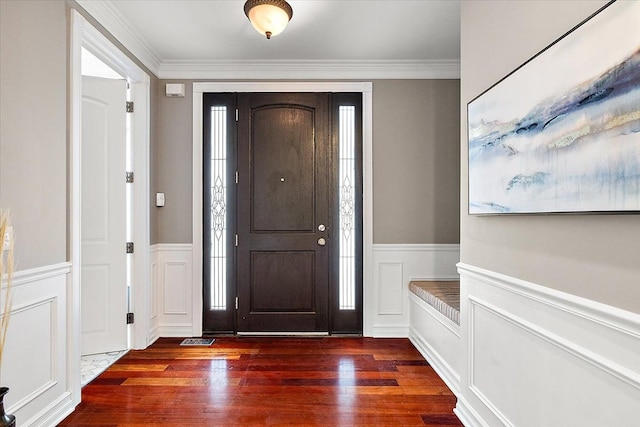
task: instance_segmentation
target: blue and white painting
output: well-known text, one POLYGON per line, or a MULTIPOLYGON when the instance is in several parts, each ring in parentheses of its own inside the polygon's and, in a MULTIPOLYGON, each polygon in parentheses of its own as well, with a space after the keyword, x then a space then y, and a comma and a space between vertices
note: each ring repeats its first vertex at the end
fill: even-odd
POLYGON ((640 1, 619 1, 609 6, 468 104, 469 160, 469 214, 506 213, 640 211, 640 1))

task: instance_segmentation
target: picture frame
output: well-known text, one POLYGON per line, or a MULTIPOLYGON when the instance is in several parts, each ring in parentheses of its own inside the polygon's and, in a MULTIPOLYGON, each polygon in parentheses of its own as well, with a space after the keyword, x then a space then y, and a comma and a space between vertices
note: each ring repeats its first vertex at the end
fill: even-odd
POLYGON ((640 213, 640 24, 640 2, 614 1, 602 8, 467 104, 469 193, 468 209, 469 215, 559 213, 640 213))

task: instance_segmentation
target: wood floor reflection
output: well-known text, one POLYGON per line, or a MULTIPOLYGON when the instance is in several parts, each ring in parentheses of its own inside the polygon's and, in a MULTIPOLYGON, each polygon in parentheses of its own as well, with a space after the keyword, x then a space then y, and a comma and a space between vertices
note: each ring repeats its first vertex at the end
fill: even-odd
POLYGON ((82 390, 82 404, 59 425, 66 426, 155 426, 159 425, 202 426, 318 425, 335 426, 462 426, 452 411, 456 398, 407 339, 335 338, 250 338, 220 337, 209 347, 181 347, 179 339, 161 339, 144 351, 131 351, 82 390))

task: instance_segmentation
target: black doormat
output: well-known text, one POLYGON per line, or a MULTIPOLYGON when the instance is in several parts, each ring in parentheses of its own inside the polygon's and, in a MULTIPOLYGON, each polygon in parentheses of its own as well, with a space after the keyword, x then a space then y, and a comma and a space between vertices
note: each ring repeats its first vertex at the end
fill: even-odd
POLYGON ((189 338, 183 340, 180 345, 183 346, 210 346, 215 340, 216 339, 210 338, 189 338))

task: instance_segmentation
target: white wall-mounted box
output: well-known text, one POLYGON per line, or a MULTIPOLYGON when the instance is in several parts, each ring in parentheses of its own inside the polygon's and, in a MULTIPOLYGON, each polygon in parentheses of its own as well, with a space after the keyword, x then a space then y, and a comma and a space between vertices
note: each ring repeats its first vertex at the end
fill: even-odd
POLYGON ((185 95, 185 84, 177 83, 167 83, 166 86, 165 93, 167 97, 184 97, 185 95))

